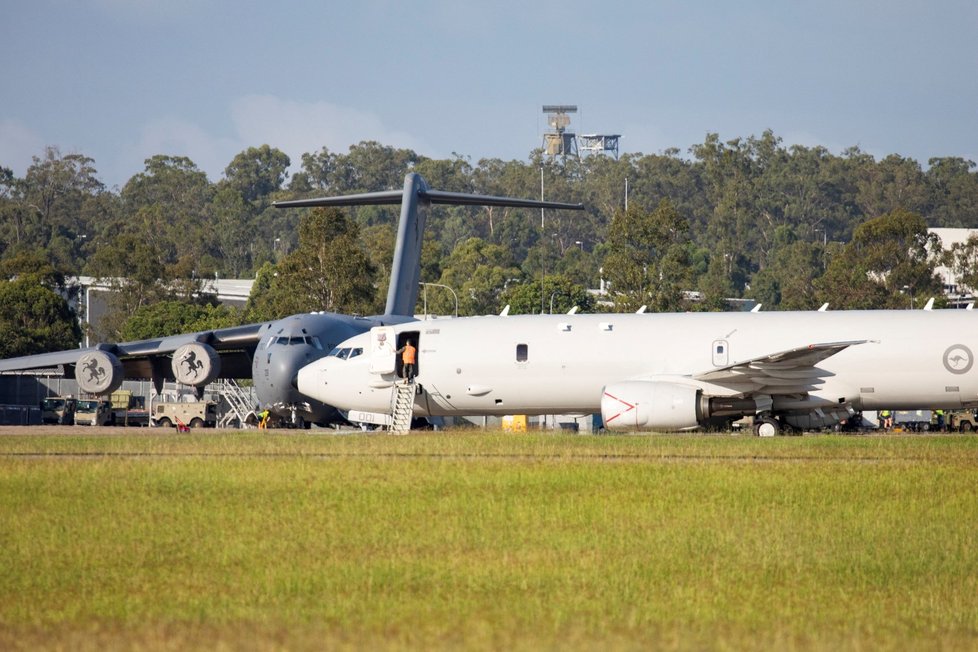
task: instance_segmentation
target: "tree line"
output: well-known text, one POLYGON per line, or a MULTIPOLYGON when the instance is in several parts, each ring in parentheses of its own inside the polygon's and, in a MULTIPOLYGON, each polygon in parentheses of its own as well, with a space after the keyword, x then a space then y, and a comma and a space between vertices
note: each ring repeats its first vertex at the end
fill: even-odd
MULTIPOLYGON (((298 173, 290 174, 290 157, 270 146, 251 147, 235 156, 215 182, 186 157, 156 155, 118 190, 104 187, 93 159, 47 147, 20 179, 0 165, 0 285, 0 292, 21 294, 31 286, 70 294, 65 278, 84 273, 115 285, 111 311, 95 340, 131 339, 274 318, 311 309, 367 314, 383 311, 399 209, 372 205, 345 210, 274 209, 274 200, 399 189, 408 170, 418 172, 439 190, 583 202, 584 212, 472 207, 433 207, 428 217, 421 274, 429 313, 493 314, 509 303, 512 313, 603 309, 585 289, 605 285, 616 310, 722 310, 726 298, 753 298, 769 309, 812 309, 827 301, 835 308, 909 308, 908 296, 941 296, 941 280, 933 274, 936 263, 947 262, 975 286, 978 245, 970 243, 943 259, 928 227, 978 227, 978 177, 974 162, 954 157, 930 159, 925 169, 914 159, 893 155, 878 160, 854 146, 836 155, 821 147, 787 146, 770 130, 760 136, 723 141, 714 133, 686 151, 560 159, 533 150, 526 161, 435 159, 375 142, 361 142, 342 154, 324 149, 302 155, 298 173), (207 293, 207 281, 216 277, 256 278, 252 297, 244 311, 220 306, 207 293)), ((55 302, 10 298, 0 310, 5 332, 56 319, 55 302), (39 315, 12 315, 12 306, 38 305, 39 315)), ((71 329, 18 339, 2 356, 75 345, 78 335, 71 329)))

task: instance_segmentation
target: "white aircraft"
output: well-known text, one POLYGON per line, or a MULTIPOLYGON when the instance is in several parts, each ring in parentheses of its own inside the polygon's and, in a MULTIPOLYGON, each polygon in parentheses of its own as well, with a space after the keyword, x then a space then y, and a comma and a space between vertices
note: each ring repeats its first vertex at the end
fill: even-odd
POLYGON ((978 406, 978 370, 973 369, 978 332, 973 311, 935 311, 875 311, 487 316, 411 323, 376 328, 345 341, 329 355, 303 368, 296 377, 299 391, 368 421, 362 414, 390 414, 399 386, 400 362, 394 351, 410 339, 418 349, 413 401, 413 416, 601 413, 606 429, 682 430, 722 423, 752 415, 756 434, 770 436, 786 427, 807 428, 831 426, 859 411, 878 409, 964 408, 978 406))

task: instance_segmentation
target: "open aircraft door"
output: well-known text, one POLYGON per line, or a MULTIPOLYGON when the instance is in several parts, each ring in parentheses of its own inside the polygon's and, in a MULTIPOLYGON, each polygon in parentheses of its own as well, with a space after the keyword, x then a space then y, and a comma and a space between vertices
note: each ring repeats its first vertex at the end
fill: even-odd
MULTIPOLYGON (((413 375, 416 377, 419 372, 420 354, 420 331, 403 331, 397 335, 397 350, 401 352, 406 343, 410 342, 416 349, 413 375)), ((403 377, 403 360, 401 355, 395 356, 396 373, 398 377, 403 377)))
POLYGON ((396 338, 393 328, 386 326, 371 327, 370 372, 377 375, 394 374, 396 367, 396 350, 395 346, 396 338))

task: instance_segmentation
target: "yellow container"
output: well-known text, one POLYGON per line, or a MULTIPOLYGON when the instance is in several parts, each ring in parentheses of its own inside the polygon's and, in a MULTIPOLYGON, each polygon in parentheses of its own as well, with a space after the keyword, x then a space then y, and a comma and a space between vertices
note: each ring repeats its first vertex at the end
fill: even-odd
POLYGON ((517 432, 526 432, 527 428, 527 419, 526 415, 507 415, 502 417, 502 428, 504 431, 517 432))

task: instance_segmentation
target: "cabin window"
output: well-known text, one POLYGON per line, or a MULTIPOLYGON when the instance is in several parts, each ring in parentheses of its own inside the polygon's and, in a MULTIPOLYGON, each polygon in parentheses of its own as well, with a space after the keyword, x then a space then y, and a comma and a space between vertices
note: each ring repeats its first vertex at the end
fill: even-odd
POLYGON ((519 362, 526 362, 528 359, 528 344, 517 344, 516 351, 516 360, 519 362))

